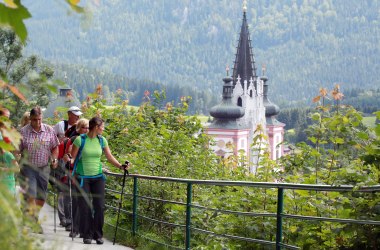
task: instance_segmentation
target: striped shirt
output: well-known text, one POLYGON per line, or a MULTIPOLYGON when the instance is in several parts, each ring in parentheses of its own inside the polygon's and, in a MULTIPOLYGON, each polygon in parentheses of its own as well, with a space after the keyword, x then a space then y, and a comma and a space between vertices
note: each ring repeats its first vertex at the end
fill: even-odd
POLYGON ((22 139, 20 147, 20 151, 27 157, 28 163, 32 166, 36 167, 40 167, 47 166, 49 162, 49 158, 53 149, 59 145, 59 141, 52 127, 45 124, 41 124, 41 130, 38 132, 35 131, 30 124, 22 127, 20 132, 22 136, 22 139))

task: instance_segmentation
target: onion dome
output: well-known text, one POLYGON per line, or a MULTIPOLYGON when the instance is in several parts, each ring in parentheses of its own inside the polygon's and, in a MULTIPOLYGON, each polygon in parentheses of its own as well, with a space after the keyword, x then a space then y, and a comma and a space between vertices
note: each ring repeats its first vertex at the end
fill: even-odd
POLYGON ((224 83, 223 88, 223 98, 221 103, 211 108, 210 113, 211 116, 217 119, 224 119, 229 120, 227 119, 235 120, 244 116, 245 112, 243 108, 238 106, 232 102, 232 92, 233 90, 232 79, 231 77, 227 77, 223 79, 224 83))
POLYGON ((268 83, 267 85, 268 78, 265 76, 261 76, 261 81, 262 79, 264 83, 263 92, 263 102, 265 109, 265 116, 268 117, 275 116, 280 113, 280 108, 276 105, 271 102, 268 98, 268 83))

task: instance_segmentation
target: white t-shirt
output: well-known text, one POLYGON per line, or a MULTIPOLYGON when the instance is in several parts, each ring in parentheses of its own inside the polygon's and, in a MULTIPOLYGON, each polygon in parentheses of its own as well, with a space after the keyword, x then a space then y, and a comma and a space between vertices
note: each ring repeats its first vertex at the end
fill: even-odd
MULTIPOLYGON (((57 136, 60 141, 65 137, 65 132, 66 132, 64 128, 64 121, 62 121, 58 122, 54 127, 54 130, 57 136)), ((67 129, 71 128, 73 126, 69 124, 68 125, 67 129)))

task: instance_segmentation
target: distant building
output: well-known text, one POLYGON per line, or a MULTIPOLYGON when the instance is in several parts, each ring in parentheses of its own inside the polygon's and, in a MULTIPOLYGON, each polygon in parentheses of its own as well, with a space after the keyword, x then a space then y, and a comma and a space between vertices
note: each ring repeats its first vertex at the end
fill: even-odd
POLYGON ((56 99, 49 103, 49 104, 44 112, 44 117, 49 118, 50 116, 50 118, 54 117, 54 112, 58 110, 56 109, 59 107, 68 108, 72 106, 76 106, 80 107, 81 105, 79 101, 75 98, 73 94, 73 90, 70 88, 59 88, 59 93, 56 99))
POLYGON ((269 147, 271 155, 271 159, 275 160, 283 155, 283 143, 284 128, 285 124, 278 122, 275 117, 279 112, 279 107, 269 101, 267 94, 268 92, 268 79, 265 75, 265 68, 262 77, 258 77, 256 73, 256 67, 252 49, 246 15, 246 6, 243 7, 243 17, 232 77, 229 76, 229 69, 227 69, 227 75, 224 79, 222 102, 210 110, 210 115, 214 118, 210 125, 205 129, 207 133, 215 138, 216 144, 213 148, 218 156, 227 157, 232 154, 236 155, 240 152, 254 163, 257 156, 251 148, 256 129, 260 126, 268 136, 268 141, 262 143, 269 147), (232 144, 234 149, 232 153, 227 144, 232 144))

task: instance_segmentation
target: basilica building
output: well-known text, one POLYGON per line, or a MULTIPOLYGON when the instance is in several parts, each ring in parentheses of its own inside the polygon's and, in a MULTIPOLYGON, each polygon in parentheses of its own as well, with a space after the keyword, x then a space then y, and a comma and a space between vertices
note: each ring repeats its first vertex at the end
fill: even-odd
POLYGON ((264 141, 260 141, 260 144, 269 150, 271 159, 275 160, 279 158, 283 155, 284 151, 283 147, 284 129, 285 124, 278 121, 276 117, 280 110, 278 106, 272 103, 268 98, 268 78, 265 74, 265 67, 262 71, 262 76, 258 76, 249 33, 249 28, 247 23, 246 4, 243 8, 243 17, 236 55, 231 76, 228 67, 226 71, 227 75, 223 80, 222 98, 221 103, 211 108, 210 114, 213 118, 212 122, 206 127, 206 133, 215 139, 215 143, 212 147, 216 154, 222 157, 227 157, 231 155, 235 155, 242 154, 253 163, 253 169, 261 150, 256 150, 252 144, 255 137, 260 131, 266 135, 264 141))

